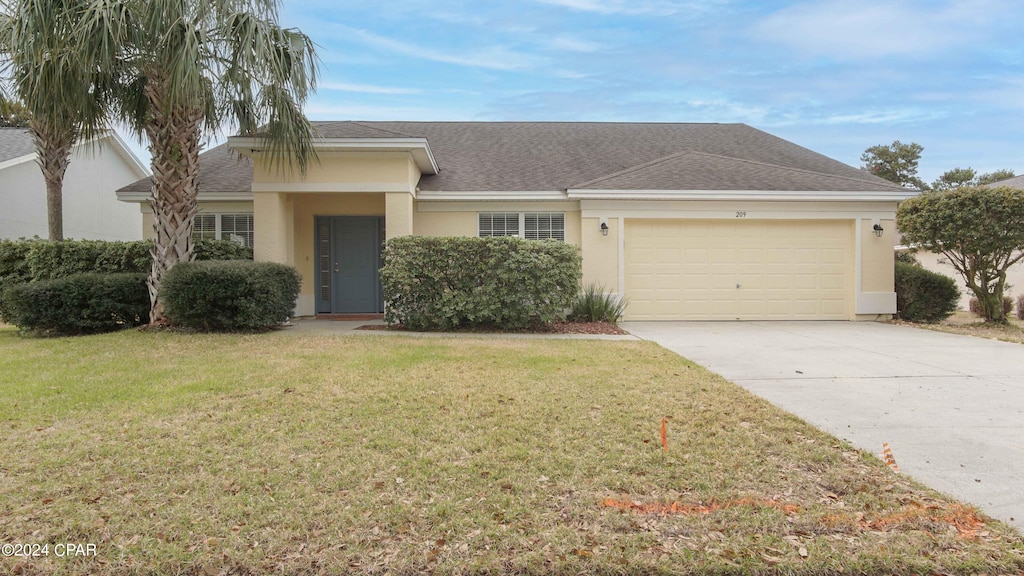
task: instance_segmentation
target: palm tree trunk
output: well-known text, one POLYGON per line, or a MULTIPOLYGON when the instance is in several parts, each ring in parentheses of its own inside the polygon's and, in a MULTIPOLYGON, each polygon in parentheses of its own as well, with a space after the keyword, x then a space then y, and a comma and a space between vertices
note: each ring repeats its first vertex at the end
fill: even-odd
POLYGON ((30 132, 33 138, 37 154, 37 161, 40 167, 46 187, 48 235, 50 240, 58 241, 63 240, 63 211, 62 197, 63 181, 70 159, 70 152, 77 138, 75 131, 64 130, 33 120, 30 124, 30 132))
POLYGON ((147 283, 151 300, 150 325, 158 325, 167 323, 159 297, 159 289, 165 274, 179 262, 190 262, 193 258, 192 236, 194 217, 197 211, 199 145, 203 115, 202 111, 183 109, 172 104, 168 105, 163 83, 150 78, 147 83, 146 92, 152 114, 152 121, 145 127, 151 144, 153 181, 149 203, 154 215, 154 241, 151 273, 147 283))

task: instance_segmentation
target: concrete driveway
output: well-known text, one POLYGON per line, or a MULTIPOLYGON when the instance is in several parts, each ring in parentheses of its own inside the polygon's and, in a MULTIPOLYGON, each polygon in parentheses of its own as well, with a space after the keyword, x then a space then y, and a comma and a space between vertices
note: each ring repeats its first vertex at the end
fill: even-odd
POLYGON ((880 455, 883 441, 889 443, 901 471, 938 490, 975 505, 992 516, 1024 530, 1024 345, 878 323, 824 322, 626 322, 621 326, 636 336, 657 343, 717 373, 786 410, 866 451, 880 455))

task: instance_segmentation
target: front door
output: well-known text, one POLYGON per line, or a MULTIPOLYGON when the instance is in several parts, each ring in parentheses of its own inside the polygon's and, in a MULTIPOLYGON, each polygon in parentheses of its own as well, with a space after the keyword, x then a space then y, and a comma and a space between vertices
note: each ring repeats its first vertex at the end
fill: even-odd
POLYGON ((383 302, 379 270, 381 266, 381 251, 384 234, 382 217, 341 217, 316 217, 317 259, 317 313, 338 314, 383 313, 383 302))

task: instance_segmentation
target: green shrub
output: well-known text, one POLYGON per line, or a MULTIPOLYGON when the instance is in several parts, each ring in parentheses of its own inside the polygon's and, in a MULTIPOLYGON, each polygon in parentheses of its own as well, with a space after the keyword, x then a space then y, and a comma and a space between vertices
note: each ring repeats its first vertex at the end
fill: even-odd
POLYGON ((193 251, 195 260, 199 261, 218 260, 253 260, 253 250, 236 242, 229 240, 200 239, 195 241, 193 251))
POLYGON ((520 329, 561 319, 572 306, 578 292, 581 275, 581 260, 578 247, 558 241, 530 241, 517 238, 427 237, 406 236, 388 240, 384 253, 384 266, 381 271, 387 323, 398 323, 415 330, 449 330, 466 326, 490 326, 501 329, 520 329))
POLYGON ((606 293, 604 286, 590 283, 582 293, 578 295, 570 313, 570 319, 579 321, 594 322, 609 322, 616 323, 623 314, 627 303, 626 299, 620 295, 606 293))
POLYGON ((895 261, 913 265, 920 266, 920 263, 913 252, 908 250, 896 252, 895 257, 895 261))
POLYGON ((175 266, 166 274, 161 284, 160 297, 165 307, 164 312, 173 324, 209 332, 266 330, 286 321, 292 314, 302 279, 294 268, 277 263, 236 260, 182 263, 175 266))
POLYGON ((25 331, 45 335, 71 335, 107 332, 145 324, 149 318, 150 301, 145 274, 78 274, 56 279, 25 283, 9 287, 4 294, 5 307, 4 319, 25 331))
POLYGON ((1016 315, 1017 319, 1024 320, 1024 295, 1018 295, 1016 302, 1016 315))
POLYGON ((31 280, 31 272, 26 261, 27 254, 34 243, 42 241, 38 239, 27 240, 23 239, 17 241, 9 240, 0 240, 0 321, 4 321, 7 316, 4 295, 6 289, 31 280))
POLYGON ((133 241, 129 242, 90 240, 66 240, 64 241, 41 241, 33 243, 25 256, 33 281, 54 279, 82 273, 148 273, 150 266, 150 241, 133 241))
POLYGON ((952 279, 944 275, 929 271, 923 268, 898 261, 895 265, 895 286, 897 298, 898 317, 904 320, 915 322, 934 323, 949 317, 956 310, 960 295, 960 291, 952 279))
MULTIPOLYGON (((972 297, 969 301, 969 310, 976 315, 983 317, 984 313, 980 304, 980 303, 976 297, 972 297)), ((1013 309, 1014 302, 1011 296, 1003 296, 1003 313, 1008 316, 1013 309)))

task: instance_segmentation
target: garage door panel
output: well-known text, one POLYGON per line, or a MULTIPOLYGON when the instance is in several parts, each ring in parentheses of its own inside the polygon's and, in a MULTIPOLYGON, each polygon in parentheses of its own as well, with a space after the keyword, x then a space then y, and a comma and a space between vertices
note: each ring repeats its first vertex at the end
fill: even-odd
POLYGON ((852 277, 853 225, 845 221, 752 221, 626 220, 626 293, 629 298, 628 319, 673 319, 714 320, 752 319, 848 319, 852 308, 852 277))

